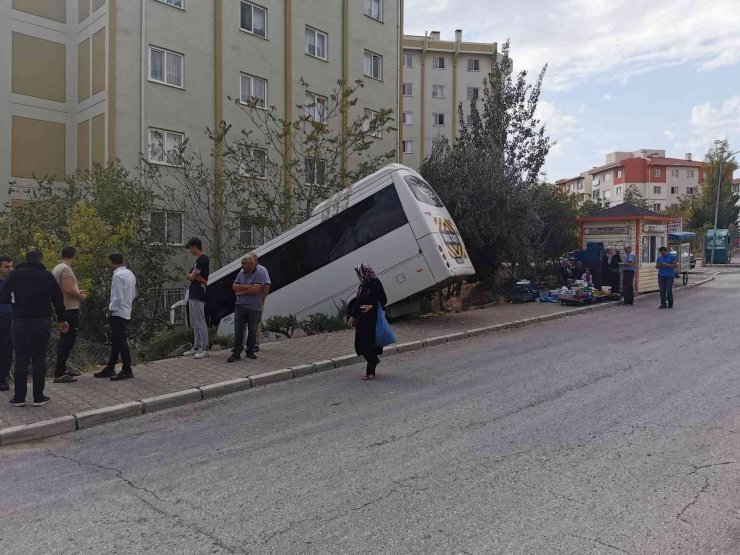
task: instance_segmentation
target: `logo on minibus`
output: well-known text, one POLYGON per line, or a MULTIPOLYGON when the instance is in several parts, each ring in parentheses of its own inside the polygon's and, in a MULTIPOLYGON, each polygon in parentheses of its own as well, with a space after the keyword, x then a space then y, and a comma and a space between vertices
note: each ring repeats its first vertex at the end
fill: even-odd
POLYGON ((451 219, 447 218, 435 217, 434 220, 441 235, 450 256, 459 264, 463 264, 467 255, 461 241, 460 237, 455 229, 451 219))

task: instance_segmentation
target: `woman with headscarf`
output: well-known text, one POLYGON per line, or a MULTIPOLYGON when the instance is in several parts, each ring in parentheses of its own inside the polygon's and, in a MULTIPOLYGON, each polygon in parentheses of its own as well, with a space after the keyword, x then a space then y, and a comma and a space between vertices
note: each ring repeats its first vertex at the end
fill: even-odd
POLYGON ((603 259, 604 273, 603 275, 605 283, 603 284, 610 286, 613 294, 619 294, 620 290, 620 268, 621 258, 613 246, 608 246, 603 259))
POLYGON ((375 370, 380 361, 379 357, 384 349, 376 346, 376 328, 378 313, 378 305, 385 307, 387 299, 383 286, 372 268, 366 264, 362 264, 354 269, 360 282, 356 298, 350 304, 348 308, 348 324, 356 329, 355 338, 355 350, 358 355, 364 357, 367 362, 366 374, 363 380, 371 380, 375 378, 375 370))

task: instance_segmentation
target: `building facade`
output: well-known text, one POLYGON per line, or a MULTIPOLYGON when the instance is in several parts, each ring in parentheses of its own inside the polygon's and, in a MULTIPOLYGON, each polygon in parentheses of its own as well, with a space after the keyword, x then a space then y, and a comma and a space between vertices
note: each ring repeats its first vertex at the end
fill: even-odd
MULTIPOLYGON (((633 152, 613 152, 606 155, 605 164, 591 169, 587 173, 591 179, 591 199, 607 201, 611 207, 621 204, 628 189, 634 186, 650 206, 651 210, 658 212, 678 203, 681 197, 698 194, 703 177, 702 162, 693 161, 690 153, 683 158, 667 158, 664 150, 643 149, 633 152)), ((569 179, 556 182, 560 185, 570 184, 569 179)))
POLYGON ((563 179, 556 181, 555 185, 561 189, 565 193, 577 195, 580 203, 592 197, 592 178, 591 174, 587 172, 584 172, 575 177, 567 179, 563 179))
MULTIPOLYGON (((329 96, 339 80, 364 80, 355 110, 366 115, 387 107, 400 114, 400 72, 403 0, 261 0, 253 2, 241 0, 0 0, 0 181, 15 181, 20 189, 33 183, 33 176, 61 176, 118 158, 128 169, 138 168, 142 154, 155 164, 170 164, 170 152, 187 140, 190 148, 207 156, 211 148, 204 131, 226 120, 237 132, 250 124, 237 102, 255 99, 267 109, 274 106, 279 117, 297 117, 300 113, 299 104, 329 96), (307 97, 302 79, 309 83, 311 99, 307 97)), ((172 214, 168 223, 174 244, 185 241, 181 215, 172 214)), ((400 150, 399 133, 387 133, 376 143, 379 151, 400 150)), ((2 187, 0 201, 7 202, 7 187, 2 187)))
POLYGON ((453 142, 458 133, 458 106, 462 104, 465 118, 469 117, 471 99, 481 98, 485 81, 497 59, 497 43, 484 43, 462 42, 462 30, 456 30, 454 42, 442 40, 439 32, 434 31, 424 36, 403 35, 403 54, 401 72, 401 110, 400 125, 401 161, 407 165, 416 169, 430 152, 435 138, 443 135, 453 142))

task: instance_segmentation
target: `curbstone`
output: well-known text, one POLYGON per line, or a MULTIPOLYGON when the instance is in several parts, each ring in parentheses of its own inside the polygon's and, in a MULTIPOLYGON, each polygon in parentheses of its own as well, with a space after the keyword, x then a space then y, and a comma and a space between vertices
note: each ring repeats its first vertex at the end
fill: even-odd
POLYGON ((525 321, 521 320, 515 320, 507 323, 507 328, 511 329, 512 328, 516 328, 523 327, 525 321))
POLYGON ((397 344, 393 344, 382 348, 384 349, 383 350, 382 354, 383 356, 387 356, 394 355, 398 353, 397 348, 397 344))
POLYGON ((556 314, 554 313, 552 314, 550 314, 544 315, 539 318, 540 322, 544 323, 545 322, 551 321, 557 319, 555 318, 556 314))
POLYGON ((148 413, 186 404, 203 400, 203 392, 198 388, 189 389, 147 398, 140 401, 143 407, 143 413, 148 413))
POLYGON ((77 430, 77 423, 74 416, 66 416, 38 422, 11 427, 0 430, 0 445, 8 445, 25 441, 41 439, 77 430))
POLYGON ((314 371, 319 372, 335 368, 334 361, 330 360, 319 361, 314 363, 314 371))
POLYGON ((533 318, 529 318, 522 320, 521 320, 523 328, 524 327, 541 323, 539 317, 531 317, 533 318))
POLYGON ((474 337, 486 334, 488 332, 487 328, 474 328, 476 329, 467 330, 465 333, 470 337, 474 337))
POLYGON ((346 355, 332 359, 335 367, 338 368, 355 364, 360 362, 364 359, 357 355, 346 355))
POLYGON ((423 340, 424 347, 429 347, 443 344, 447 342, 447 336, 440 336, 436 337, 428 338, 423 340))
POLYGON ((398 354, 406 352, 415 351, 424 348, 424 343, 423 339, 418 341, 415 341, 403 343, 396 345, 398 354))
POLYGON ((503 331, 509 328, 510 327, 508 323, 504 323, 502 324, 498 324, 486 327, 485 329, 487 333, 493 333, 503 331))
POLYGON ((461 340, 466 339, 470 336, 467 332, 458 332, 460 333, 456 333, 450 334, 446 336, 447 342, 452 342, 461 340))
POLYGON ((252 381, 248 378, 239 378, 232 380, 226 381, 199 387, 203 395, 203 399, 207 399, 232 393, 252 388, 252 381))
POLYGON ((249 377, 253 387, 255 387, 286 380, 292 379, 294 376, 291 369, 280 369, 250 376, 249 377))
POLYGON ((134 416, 143 414, 143 405, 140 400, 117 405, 84 411, 73 416, 76 418, 78 428, 81 429, 134 416))
POLYGON ((312 362, 311 364, 304 364, 296 366, 289 368, 292 370, 294 378, 302 377, 311 374, 315 373, 315 366, 312 362))

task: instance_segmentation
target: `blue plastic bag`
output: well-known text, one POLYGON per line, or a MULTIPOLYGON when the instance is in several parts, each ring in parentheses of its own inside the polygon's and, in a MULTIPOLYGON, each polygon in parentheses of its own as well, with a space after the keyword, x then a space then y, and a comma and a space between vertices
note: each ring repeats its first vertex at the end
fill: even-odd
POLYGON ((396 339, 387 320, 385 312, 380 304, 378 304, 378 312, 376 326, 376 347, 384 347, 392 344, 396 342, 396 339))

